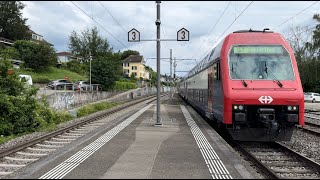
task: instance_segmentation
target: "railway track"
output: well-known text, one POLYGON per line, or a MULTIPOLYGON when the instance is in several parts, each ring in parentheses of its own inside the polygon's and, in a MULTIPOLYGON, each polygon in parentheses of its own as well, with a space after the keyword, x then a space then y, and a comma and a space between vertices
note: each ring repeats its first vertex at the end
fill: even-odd
POLYGON ((318 120, 320 121, 320 114, 316 113, 312 113, 308 112, 310 113, 305 113, 304 117, 305 115, 305 117, 313 119, 318 120))
MULTIPOLYGON (((0 178, 4 178, 8 175, 27 165, 32 163, 54 151, 65 146, 80 137, 81 137, 95 129, 100 127, 110 122, 110 119, 106 120, 105 121, 106 117, 112 116, 114 115, 115 117, 111 119, 116 119, 125 113, 130 111, 130 107, 141 105, 140 103, 147 101, 147 104, 152 102, 156 100, 155 96, 151 96, 144 98, 140 98, 136 100, 124 104, 118 107, 115 107, 104 111, 98 112, 83 118, 82 120, 76 123, 39 137, 30 140, 26 142, 20 143, 12 147, 0 151, 0 178), (121 111, 122 114, 119 113, 115 114, 115 113, 121 111)), ((166 96, 162 95, 161 97, 166 96)))
POLYGON ((305 120, 305 125, 303 126, 296 126, 300 129, 309 133, 320 137, 320 124, 316 124, 316 123, 309 122, 305 120))
POLYGON ((243 153, 247 157, 258 167, 259 167, 268 178, 277 179, 320 179, 320 164, 317 163, 303 156, 298 153, 293 151, 278 143, 274 142, 270 143, 244 142, 237 142, 236 145, 237 149, 243 153))

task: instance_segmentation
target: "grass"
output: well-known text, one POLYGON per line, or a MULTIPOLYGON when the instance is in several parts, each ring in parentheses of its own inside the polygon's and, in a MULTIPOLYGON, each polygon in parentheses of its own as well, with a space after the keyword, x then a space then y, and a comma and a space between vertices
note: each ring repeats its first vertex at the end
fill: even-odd
POLYGON ((66 70, 53 67, 49 67, 48 71, 40 72, 35 72, 31 70, 27 69, 19 69, 15 72, 19 75, 22 74, 31 75, 34 83, 42 80, 44 79, 48 79, 49 81, 59 79, 65 79, 66 76, 68 76, 70 81, 74 82, 80 80, 84 80, 88 79, 84 76, 77 73, 66 70))
POLYGON ((81 117, 86 116, 93 113, 104 110, 120 105, 122 103, 116 102, 99 102, 101 103, 90 104, 82 107, 77 110, 77 117, 81 117))

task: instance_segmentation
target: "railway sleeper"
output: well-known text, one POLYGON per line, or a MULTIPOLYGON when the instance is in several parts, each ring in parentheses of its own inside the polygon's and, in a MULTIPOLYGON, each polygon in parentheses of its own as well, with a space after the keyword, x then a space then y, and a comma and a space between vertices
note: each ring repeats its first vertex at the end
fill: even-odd
POLYGON ((25 164, 0 164, 0 167, 24 167, 27 165, 25 164))
POLYGON ((11 172, 0 172, 0 175, 8 175, 13 173, 13 171, 9 171, 11 172))
POLYGON ((315 173, 314 170, 310 169, 301 169, 297 168, 291 169, 290 167, 290 169, 287 167, 277 168, 279 167, 271 167, 270 169, 275 172, 278 173, 285 173, 300 174, 304 174, 311 173, 309 174, 315 173))
POLYGON ((267 161, 297 161, 291 158, 293 157, 281 157, 273 158, 273 159, 267 156, 261 156, 260 155, 256 156, 257 159, 261 161, 264 161, 262 160, 267 161))
POLYGON ((264 164, 268 166, 277 167, 289 166, 292 167, 300 167, 302 166, 301 163, 297 162, 261 162, 264 164))

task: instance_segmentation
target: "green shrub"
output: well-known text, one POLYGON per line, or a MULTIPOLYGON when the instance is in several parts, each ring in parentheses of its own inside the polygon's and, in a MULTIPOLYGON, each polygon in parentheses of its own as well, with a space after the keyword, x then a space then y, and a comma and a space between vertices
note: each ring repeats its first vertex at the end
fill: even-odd
POLYGON ((130 82, 126 82, 116 81, 115 85, 113 86, 113 90, 123 91, 124 90, 134 89, 137 88, 136 83, 130 82))
POLYGON ((39 83, 46 84, 50 82, 50 79, 47 77, 40 76, 38 77, 33 78, 33 82, 35 83, 39 83))
POLYGON ((1 124, 0 129, 0 135, 10 135, 27 132, 33 132, 38 126, 39 128, 39 124, 34 117, 34 111, 36 108, 36 99, 29 96, 12 96, 4 94, 0 94, 0 120, 1 124))

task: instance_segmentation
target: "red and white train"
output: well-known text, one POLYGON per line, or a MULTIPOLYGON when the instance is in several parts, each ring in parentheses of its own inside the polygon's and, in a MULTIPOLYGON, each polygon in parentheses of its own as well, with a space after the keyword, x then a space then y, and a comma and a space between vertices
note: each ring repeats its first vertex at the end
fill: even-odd
POLYGON ((201 114, 211 120, 215 121, 228 131, 234 140, 247 141, 290 141, 295 125, 304 125, 304 97, 296 60, 292 49, 287 41, 278 33, 271 32, 266 29, 262 31, 250 30, 235 31, 228 35, 199 63, 178 83, 178 93, 195 108, 201 114))

